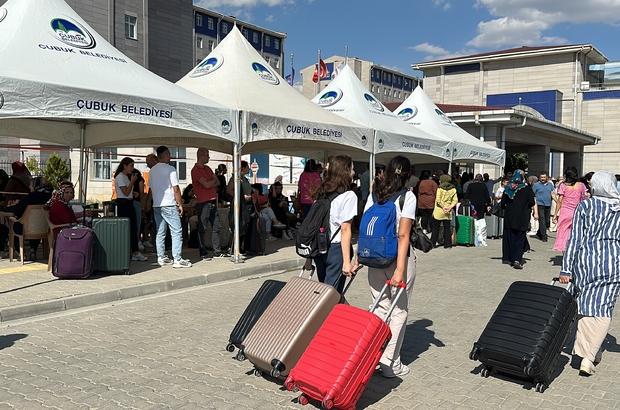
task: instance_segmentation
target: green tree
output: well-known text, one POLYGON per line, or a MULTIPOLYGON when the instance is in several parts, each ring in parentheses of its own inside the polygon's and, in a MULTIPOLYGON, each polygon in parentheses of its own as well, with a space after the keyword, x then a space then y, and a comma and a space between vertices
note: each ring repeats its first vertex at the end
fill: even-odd
POLYGON ((506 172, 514 172, 516 169, 527 170, 528 166, 528 153, 517 153, 515 154, 508 154, 505 167, 506 172))
POLYGON ((60 158, 58 154, 55 152, 48 158, 44 177, 51 183, 55 189, 58 189, 61 183, 69 180, 71 175, 71 170, 67 164, 67 160, 60 158))
POLYGON ((36 157, 35 156, 31 156, 26 160, 25 164, 27 168, 30 172, 33 177, 37 177, 41 174, 41 170, 39 167, 39 163, 36 157))

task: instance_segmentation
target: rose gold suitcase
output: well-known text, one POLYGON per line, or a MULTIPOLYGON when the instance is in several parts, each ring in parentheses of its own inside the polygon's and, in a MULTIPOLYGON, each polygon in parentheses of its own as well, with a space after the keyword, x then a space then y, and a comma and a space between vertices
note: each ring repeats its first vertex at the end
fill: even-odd
POLYGON ((274 377, 285 377, 295 365, 332 310, 341 299, 341 295, 337 292, 333 286, 299 277, 295 277, 289 281, 273 300, 248 334, 241 347, 242 355, 248 358, 256 367, 255 375, 261 375, 265 371, 270 373, 274 377))

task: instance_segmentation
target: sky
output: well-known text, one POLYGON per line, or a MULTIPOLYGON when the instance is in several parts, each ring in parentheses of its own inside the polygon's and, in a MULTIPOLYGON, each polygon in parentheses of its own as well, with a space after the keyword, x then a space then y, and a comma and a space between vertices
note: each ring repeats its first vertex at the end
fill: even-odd
MULTIPOLYGON (((620 0, 345 0, 193 0, 196 5, 249 22, 255 25, 287 34, 284 45, 285 61, 289 61, 292 53, 296 71, 316 63, 319 49, 323 58, 343 54, 346 45, 349 57, 355 57, 411 75, 423 75, 411 69, 412 64, 422 62, 524 46, 539 46, 590 43, 612 61, 620 61, 620 0)), ((296 76, 296 82, 301 81, 301 76, 296 76)))

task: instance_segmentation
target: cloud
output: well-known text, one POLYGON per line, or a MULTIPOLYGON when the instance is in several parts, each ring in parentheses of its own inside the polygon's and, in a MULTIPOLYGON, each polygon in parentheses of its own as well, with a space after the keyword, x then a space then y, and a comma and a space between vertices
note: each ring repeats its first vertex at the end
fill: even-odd
MULTIPOLYGON (((577 24, 592 23, 615 24, 620 22, 620 0, 526 0, 476 0, 474 7, 487 9, 491 15, 498 18, 485 22, 479 22, 478 27, 478 35, 466 44, 478 48, 495 48, 507 46, 557 44, 564 44, 568 42, 565 38, 544 36, 543 32, 560 23, 568 23, 577 24)), ((442 0, 433 0, 437 3, 441 4, 442 0)))
POLYGON ((275 16, 273 15, 267 15, 269 16, 265 17, 265 21, 268 22, 274 22, 275 20, 275 16))
POLYGON ((414 50, 418 52, 427 54, 423 60, 427 61, 439 59, 444 59, 463 56, 475 53, 475 50, 463 50, 456 52, 451 52, 439 46, 432 45, 427 42, 407 48, 414 50))
POLYGON ((433 0, 434 5, 438 7, 442 7, 444 11, 445 11, 451 8, 451 4, 449 1, 443 0, 433 0))

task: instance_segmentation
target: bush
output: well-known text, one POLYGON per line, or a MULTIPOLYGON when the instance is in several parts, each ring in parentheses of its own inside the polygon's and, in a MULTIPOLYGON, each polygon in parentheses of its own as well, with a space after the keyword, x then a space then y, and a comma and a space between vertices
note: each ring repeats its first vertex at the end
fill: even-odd
POLYGON ((41 171, 39 167, 39 163, 38 159, 34 156, 31 156, 26 159, 25 165, 30 172, 33 177, 37 177, 37 176, 41 175, 41 171))
POLYGON ((48 159, 44 176, 52 185, 54 189, 58 189, 61 183, 69 180, 71 175, 71 170, 67 164, 67 160, 60 158, 55 151, 48 159))

